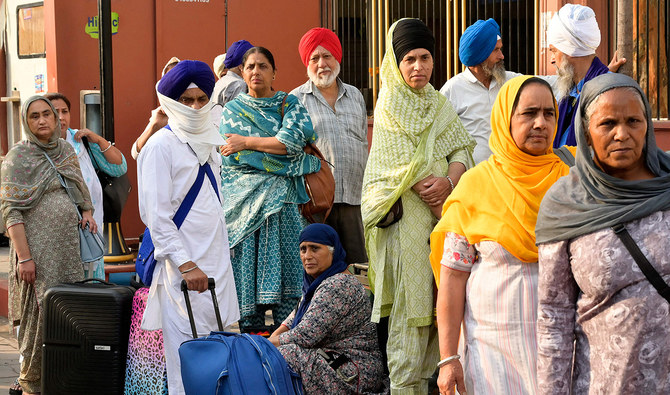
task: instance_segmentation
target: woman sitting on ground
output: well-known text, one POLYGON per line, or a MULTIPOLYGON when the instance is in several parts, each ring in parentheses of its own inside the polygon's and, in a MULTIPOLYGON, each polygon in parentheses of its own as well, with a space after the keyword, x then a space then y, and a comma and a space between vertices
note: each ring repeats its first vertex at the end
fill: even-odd
POLYGON ((371 307, 366 290, 358 280, 347 272, 346 255, 336 231, 326 224, 311 224, 300 233, 300 257, 304 266, 303 283, 303 297, 298 307, 270 337, 270 341, 278 347, 292 369, 301 375, 306 394, 360 394, 377 393, 384 390, 383 367, 374 324, 370 321, 371 307))
POLYGON ((536 228, 540 264, 539 285, 537 381, 539 394, 670 394, 670 303, 652 285, 620 238, 624 228, 657 273, 659 282, 667 287, 670 275, 670 156, 657 148, 649 104, 639 85, 630 77, 619 74, 604 74, 584 85, 574 126, 578 147, 575 165, 568 176, 558 181, 548 192, 541 205, 536 228))

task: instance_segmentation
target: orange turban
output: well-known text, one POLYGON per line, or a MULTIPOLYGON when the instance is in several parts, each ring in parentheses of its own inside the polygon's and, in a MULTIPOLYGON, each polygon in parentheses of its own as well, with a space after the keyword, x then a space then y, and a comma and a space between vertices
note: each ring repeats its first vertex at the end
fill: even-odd
POLYGON ((340 64, 342 60, 342 49, 340 41, 336 34, 330 30, 325 28, 313 28, 306 33, 301 39, 299 45, 299 54, 305 66, 308 66, 311 55, 318 46, 321 46, 331 53, 340 64))

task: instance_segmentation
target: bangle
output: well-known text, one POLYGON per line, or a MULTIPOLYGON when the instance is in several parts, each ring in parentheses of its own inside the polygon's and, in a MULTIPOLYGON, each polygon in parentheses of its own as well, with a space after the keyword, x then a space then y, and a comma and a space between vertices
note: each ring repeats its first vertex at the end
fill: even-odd
POLYGON ((442 361, 438 362, 437 367, 440 368, 450 362, 455 360, 459 360, 460 359, 460 355, 456 354, 441 360, 442 361))
POLYGON ((19 260, 18 263, 21 264, 34 260, 31 258, 27 258, 29 259, 19 260))
POLYGON ((190 268, 183 271, 180 271, 181 274, 185 274, 194 270, 199 267, 196 265, 194 265, 194 266, 190 268))
POLYGON ((103 154, 107 151, 115 144, 110 141, 107 141, 109 144, 107 148, 103 150, 101 150, 101 154, 102 152, 103 154))
POLYGON ((450 176, 448 175, 446 175, 446 179, 448 180, 451 187, 452 192, 453 191, 455 187, 455 186, 450 176))

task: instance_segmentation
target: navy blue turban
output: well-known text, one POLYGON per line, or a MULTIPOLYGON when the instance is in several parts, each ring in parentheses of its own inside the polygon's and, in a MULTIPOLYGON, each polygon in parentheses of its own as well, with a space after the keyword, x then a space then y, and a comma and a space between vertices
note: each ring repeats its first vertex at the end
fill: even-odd
POLYGON ((466 66, 477 66, 487 59, 493 51, 496 45, 500 31, 499 26, 494 19, 490 18, 487 20, 478 20, 473 24, 467 28, 461 37, 459 43, 459 57, 461 62, 466 66))
POLYGON ((183 60, 164 75, 159 82, 156 90, 163 95, 172 98, 176 102, 192 82, 196 85, 210 98, 215 84, 215 77, 209 66, 204 62, 193 60, 183 60))
POLYGON ((249 49, 253 48, 252 44, 245 40, 240 40, 233 43, 228 49, 226 53, 226 58, 224 61, 224 66, 229 69, 238 66, 242 64, 242 60, 244 55, 249 49))
POLYGON ((309 225, 302 230, 299 237, 299 244, 306 241, 334 247, 332 262, 331 266, 315 279, 303 271, 303 285, 302 290, 303 294, 303 298, 293 320, 292 327, 295 328, 300 321, 310 305, 313 296, 320 283, 326 279, 347 269, 348 265, 345 261, 346 253, 340 241, 338 234, 331 226, 325 224, 315 223, 309 225))

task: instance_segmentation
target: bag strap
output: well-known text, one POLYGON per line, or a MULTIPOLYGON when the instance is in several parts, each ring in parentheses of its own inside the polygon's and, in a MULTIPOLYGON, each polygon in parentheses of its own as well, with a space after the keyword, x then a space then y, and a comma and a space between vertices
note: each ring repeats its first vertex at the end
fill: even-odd
POLYGON ((46 152, 43 152, 43 153, 49 162, 56 173, 57 178, 58 178, 61 185, 65 190, 68 196, 72 202, 75 206, 80 222, 82 218, 82 216, 78 206, 77 205, 74 198, 71 193, 66 181, 58 171, 54 163, 51 158, 50 158, 46 152))
POLYGON ((565 145, 558 148, 553 151, 567 166, 571 167, 575 165, 575 158, 571 151, 569 150, 567 146, 566 147, 565 145))
POLYGON ((95 170, 100 171, 101 168, 98 163, 94 155, 93 154, 89 143, 87 137, 82 137, 82 142, 86 149, 94 165, 95 170))
POLYGON ((658 272, 654 268, 642 252, 623 224, 617 224, 617 225, 610 227, 623 243, 647 279, 654 287, 662 297, 666 299, 670 304, 670 286, 666 283, 658 272))
POLYGON ((284 110, 286 102, 288 95, 287 93, 282 100, 282 105, 281 105, 280 110, 281 120, 283 124, 283 119, 285 114, 284 110))
POLYGON ((214 175, 208 162, 200 165, 196 179, 173 218, 173 222, 176 224, 177 228, 180 228, 193 205, 195 200, 198 195, 204 180, 204 179, 206 173, 208 177, 216 195, 220 203, 220 199, 214 175))

